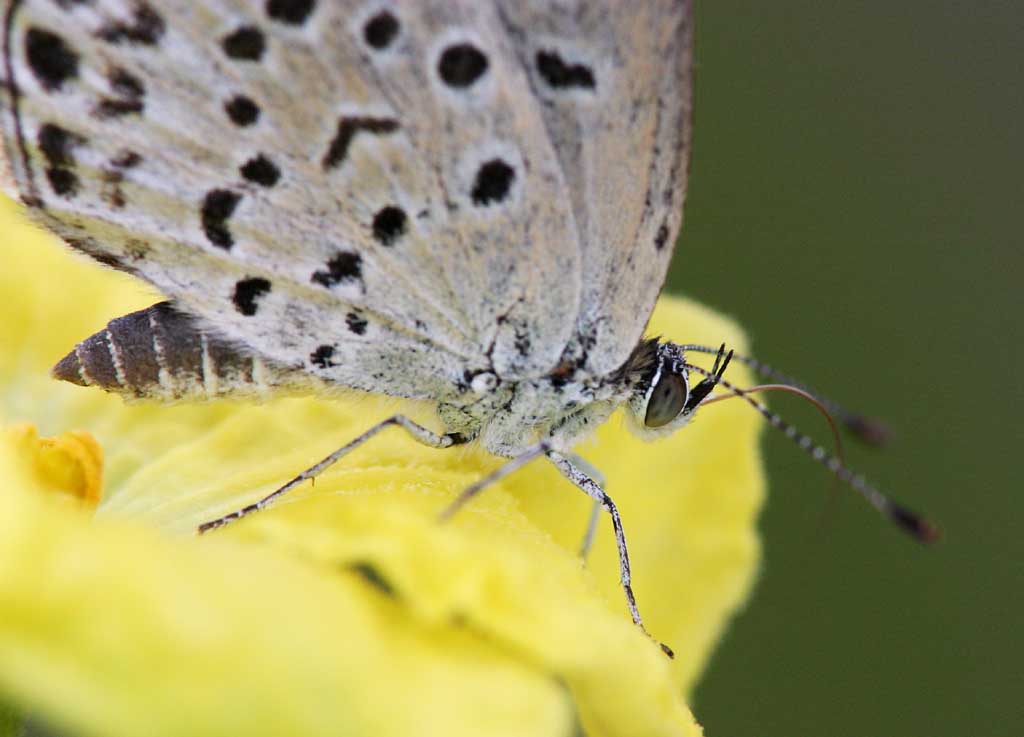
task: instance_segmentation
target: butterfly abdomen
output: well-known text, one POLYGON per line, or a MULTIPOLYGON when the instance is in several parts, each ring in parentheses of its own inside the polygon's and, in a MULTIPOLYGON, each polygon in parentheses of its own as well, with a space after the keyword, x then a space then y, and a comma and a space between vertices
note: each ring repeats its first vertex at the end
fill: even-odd
POLYGON ((202 329, 195 319, 176 310, 167 301, 113 320, 105 328, 80 343, 52 369, 55 378, 84 386, 95 386, 131 398, 149 398, 167 401, 212 398, 222 396, 247 396, 268 394, 273 387, 282 384, 289 373, 270 366, 259 358, 237 348, 227 341, 202 329))

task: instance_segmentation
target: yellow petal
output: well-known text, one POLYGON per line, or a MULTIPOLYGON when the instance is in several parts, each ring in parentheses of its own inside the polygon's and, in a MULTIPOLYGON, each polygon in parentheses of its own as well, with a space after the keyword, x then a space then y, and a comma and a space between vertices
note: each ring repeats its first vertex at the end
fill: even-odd
MULTIPOLYGON (((397 599, 385 595, 341 562, 331 570, 266 547, 215 539, 198 545, 188 538, 172 539, 128 522, 100 521, 92 524, 34 496, 40 491, 25 474, 17 488, 18 504, 4 504, 0 540, 0 653, 0 688, 5 700, 44 723, 79 733, 114 735, 276 735, 541 734, 570 734, 574 718, 571 695, 553 675, 513 657, 465 626, 424 627, 397 599)), ((0 456, 0 470, 7 481, 16 477, 11 461, 0 456)))
MULTIPOLYGON (((758 416, 737 402, 708 406, 688 428, 661 442, 642 444, 615 417, 580 452, 603 471, 622 514, 633 559, 634 587, 651 632, 677 650, 672 663, 628 621, 609 524, 604 520, 588 567, 575 556, 590 511, 586 497, 549 468, 537 463, 483 493, 448 524, 436 524, 436 515, 455 494, 500 462, 477 450, 427 450, 392 429, 271 509, 201 539, 191 534, 198 523, 255 500, 398 407, 436 426, 428 411, 387 400, 286 399, 258 405, 128 406, 98 391, 57 384, 46 377, 48 365, 107 320, 147 303, 129 282, 65 256, 45 242, 22 243, 16 225, 0 216, 10 251, 23 261, 24 280, 0 281, 0 301, 16 293, 21 324, 59 324, 63 345, 40 329, 26 331, 0 317, 0 369, 7 421, 34 421, 48 434, 84 427, 103 443, 106 485, 95 522, 51 507, 31 475, 0 467, 0 479, 19 478, 21 509, 0 510, 9 532, 0 541, 0 612, 14 606, 17 616, 0 618, 0 650, 18 654, 0 661, 0 699, 75 729, 104 734, 475 734, 571 734, 577 721, 589 736, 700 734, 683 700, 722 629, 749 589, 759 552, 753 525, 765 489, 757 446, 758 416)), ((685 300, 665 299, 653 318, 651 330, 677 340, 745 347, 735 325, 685 300)), ((24 463, 25 451, 6 435, 10 453, 24 463)), ((729 376, 742 384, 748 378, 735 366, 729 376)))

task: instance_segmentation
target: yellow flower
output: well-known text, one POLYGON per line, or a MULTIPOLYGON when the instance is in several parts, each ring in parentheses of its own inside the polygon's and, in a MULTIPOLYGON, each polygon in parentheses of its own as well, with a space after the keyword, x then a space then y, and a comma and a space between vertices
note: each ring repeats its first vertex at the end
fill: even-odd
MULTIPOLYGON (((586 567, 576 554, 589 512, 589 500, 544 463, 536 463, 481 494, 447 524, 435 518, 456 493, 501 462, 475 449, 425 449, 390 430, 266 512, 201 538, 193 535, 196 524, 261 496, 399 406, 430 422, 430 413, 388 400, 280 399, 266 404, 130 405, 100 391, 56 383, 46 372, 70 347, 114 317, 157 300, 139 282, 71 256, 45 235, 24 225, 11 204, 0 204, 4 265, 0 275, 0 568, 0 708, 13 726, 27 720, 77 734, 128 735, 574 735, 700 735, 685 699, 723 628, 750 588, 760 554, 753 526, 765 489, 757 442, 759 418, 739 401, 701 409, 691 427, 651 445, 633 439, 615 417, 580 452, 602 470, 623 517, 633 561, 634 587, 651 634, 675 648, 674 662, 631 624, 619 585, 614 543, 605 518, 586 567)), ((651 333, 743 349, 744 337, 731 322, 683 299, 665 298, 652 319, 651 333)), ((742 383, 749 378, 734 363, 729 377, 742 383)))

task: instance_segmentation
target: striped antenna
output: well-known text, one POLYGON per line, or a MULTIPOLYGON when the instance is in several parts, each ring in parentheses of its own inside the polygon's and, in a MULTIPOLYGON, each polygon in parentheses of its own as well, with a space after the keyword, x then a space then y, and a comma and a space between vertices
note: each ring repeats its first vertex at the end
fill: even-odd
MULTIPOLYGON (((884 446, 889 441, 891 433, 886 424, 879 420, 867 417, 851 410, 769 365, 753 357, 733 353, 733 359, 749 367, 759 375, 802 390, 814 396, 833 415, 839 418, 841 423, 856 437, 862 441, 876 447, 884 446)), ((719 349, 701 345, 681 345, 682 350, 702 353, 717 354, 719 349)))
MULTIPOLYGON (((822 464, 837 478, 865 498, 868 503, 902 530, 922 543, 935 542, 940 536, 940 531, 920 515, 890 499, 865 479, 863 475, 855 473, 808 436, 740 388, 719 377, 717 383, 744 400, 763 416, 771 426, 781 431, 816 461, 822 464)), ((690 363, 684 363, 686 369, 695 371, 706 377, 710 377, 712 372, 690 363)))

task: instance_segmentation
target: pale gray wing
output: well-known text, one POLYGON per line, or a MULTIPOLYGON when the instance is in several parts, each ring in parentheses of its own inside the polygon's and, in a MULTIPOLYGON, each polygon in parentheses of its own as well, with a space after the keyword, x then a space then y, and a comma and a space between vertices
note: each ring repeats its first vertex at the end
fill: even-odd
POLYGON ((604 375, 621 366, 639 341, 662 286, 681 223, 687 179, 691 129, 693 20, 690 0, 576 1, 554 3, 502 0, 502 19, 530 76, 533 95, 540 100, 545 124, 567 182, 581 244, 583 287, 575 338, 566 359, 593 374, 604 375))
POLYGON ((509 378, 542 373, 555 366, 572 333, 580 295, 579 241, 567 184, 529 78, 494 7, 476 2, 206 1, 177 0, 64 2, 27 0, 6 3, 3 45, 5 90, 2 113, 6 190, 27 204, 32 215, 78 249, 149 281, 209 330, 267 360, 347 387, 414 397, 443 397, 464 389, 467 372, 492 366, 509 378))

